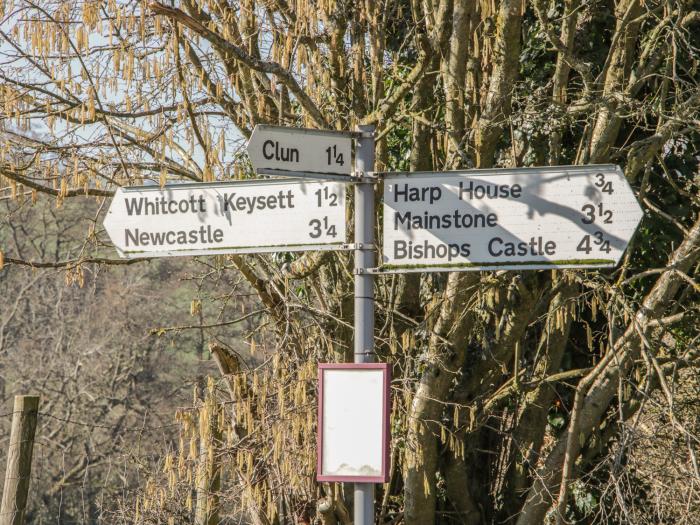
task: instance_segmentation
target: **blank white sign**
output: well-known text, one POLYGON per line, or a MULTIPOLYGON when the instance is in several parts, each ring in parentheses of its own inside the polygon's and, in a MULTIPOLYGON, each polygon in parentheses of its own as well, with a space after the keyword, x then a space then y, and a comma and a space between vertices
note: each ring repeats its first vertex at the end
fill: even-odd
POLYGON ((384 369, 323 369, 322 415, 321 476, 379 477, 383 475, 382 466, 384 437, 384 369))

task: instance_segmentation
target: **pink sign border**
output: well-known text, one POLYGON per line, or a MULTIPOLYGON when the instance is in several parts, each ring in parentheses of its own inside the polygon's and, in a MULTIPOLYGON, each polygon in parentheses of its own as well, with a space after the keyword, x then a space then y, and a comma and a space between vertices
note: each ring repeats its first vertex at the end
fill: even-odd
POLYGON ((317 439, 317 473, 316 480, 322 482, 385 483, 389 482, 390 414, 391 408, 390 401, 391 367, 388 363, 318 363, 318 416, 317 439), (323 406, 324 370, 342 370, 344 369, 367 370, 382 370, 384 383, 382 404, 384 420, 382 442, 382 465, 381 474, 376 476, 322 475, 323 455, 323 406))

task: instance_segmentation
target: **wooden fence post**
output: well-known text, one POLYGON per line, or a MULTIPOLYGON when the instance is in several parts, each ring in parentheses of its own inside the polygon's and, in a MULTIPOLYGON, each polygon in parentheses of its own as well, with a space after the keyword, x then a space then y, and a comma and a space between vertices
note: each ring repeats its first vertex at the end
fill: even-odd
POLYGON ((37 422, 39 400, 39 396, 15 396, 14 407, 3 494, 0 509, 0 525, 24 525, 27 499, 30 479, 34 440, 37 422))

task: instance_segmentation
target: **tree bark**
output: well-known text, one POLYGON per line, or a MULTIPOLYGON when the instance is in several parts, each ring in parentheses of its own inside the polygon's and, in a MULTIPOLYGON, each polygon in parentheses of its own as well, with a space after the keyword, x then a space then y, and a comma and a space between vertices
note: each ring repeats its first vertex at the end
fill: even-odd
POLYGON ((545 434, 548 412, 556 393, 552 385, 544 382, 545 378, 558 371, 567 345, 573 315, 563 315, 563 324, 559 326, 555 323, 560 309, 566 309, 578 289, 573 283, 564 283, 561 290, 555 295, 550 304, 545 327, 540 338, 539 348, 545 352, 535 366, 532 382, 539 381, 538 385, 524 396, 524 406, 518 418, 518 422, 513 434, 514 454, 507 478, 505 494, 505 516, 515 516, 522 505, 522 499, 532 482, 532 474, 538 459, 545 434))
POLYGON ((641 22, 630 22, 638 17, 642 9, 639 0, 626 0, 617 5, 616 12, 619 18, 608 58, 609 66, 605 72, 604 82, 602 95, 604 102, 598 113, 592 132, 589 158, 591 163, 602 163, 608 158, 609 150, 617 138, 621 122, 621 118, 616 112, 618 105, 611 96, 623 90, 630 73, 634 51, 641 22))
POLYGON ((607 364, 602 370, 597 367, 580 381, 584 384, 592 384, 586 393, 580 392, 576 413, 572 413, 569 429, 559 439, 538 470, 516 525, 540 525, 552 503, 552 494, 558 493, 563 470, 567 478, 571 472, 566 472, 573 464, 580 451, 581 441, 585 441, 607 411, 612 398, 616 395, 619 377, 629 369, 630 363, 640 355, 641 343, 638 332, 648 330, 648 322, 661 316, 664 309, 669 306, 684 280, 677 272, 687 272, 700 258, 700 219, 698 219, 682 243, 669 259, 666 271, 658 279, 617 344, 613 344, 607 356, 607 364), (566 458, 569 466, 563 465, 566 458))
POLYGON ((462 163, 462 142, 465 132, 465 113, 464 109, 465 97, 464 92, 465 88, 467 63, 464 58, 467 54, 469 17, 471 0, 456 0, 453 7, 452 28, 448 51, 448 59, 444 67, 445 117, 449 142, 447 146, 447 163, 449 167, 457 168, 462 163))
MULTIPOLYGON (((559 52, 557 58, 556 66, 553 81, 552 96, 554 104, 562 111, 567 99, 567 88, 571 66, 567 60, 564 52, 559 52)), ((569 52, 573 47, 580 0, 566 0, 565 5, 565 14, 563 18, 561 30, 561 41, 569 52)), ((563 125, 557 125, 550 135, 549 154, 549 165, 557 165, 560 163, 563 129, 563 125)))
POLYGON ((467 342, 470 336, 473 319, 466 306, 470 288, 478 283, 479 275, 472 273, 453 273, 449 275, 439 319, 434 329, 429 346, 426 364, 410 409, 407 442, 408 447, 404 479, 405 506, 404 519, 406 525, 432 525, 435 521, 436 499, 436 477, 438 461, 438 433, 434 423, 439 420, 444 406, 441 400, 446 400, 455 375, 465 360, 467 342))
POLYGON ((512 92, 518 72, 519 57, 521 44, 520 37, 522 18, 522 0, 502 0, 496 23, 496 34, 494 44, 493 69, 489 81, 489 85, 481 116, 477 124, 476 137, 477 166, 482 169, 494 166, 496 147, 503 129, 506 124, 511 112, 511 104, 512 92))

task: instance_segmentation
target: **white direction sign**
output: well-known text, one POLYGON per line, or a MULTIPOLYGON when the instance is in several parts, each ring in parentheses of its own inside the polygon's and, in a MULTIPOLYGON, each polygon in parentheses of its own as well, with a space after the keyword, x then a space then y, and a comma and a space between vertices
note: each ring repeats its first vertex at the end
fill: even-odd
POLYGON ((351 148, 352 136, 349 132, 328 131, 299 128, 291 128, 263 125, 256 125, 246 147, 248 154, 255 169, 270 169, 303 172, 326 173, 351 175, 352 170, 351 148))
POLYGON ((612 165, 479 170, 449 172, 388 174, 384 183, 383 261, 379 271, 434 271, 611 267, 618 263, 643 214, 632 191, 619 167, 612 165))
POLYGON ((113 199, 104 222, 105 229, 122 256, 129 258, 164 256, 318 250, 337 249, 346 242, 345 185, 340 183, 279 180, 275 181, 263 180, 204 184, 200 183, 167 185, 162 189, 158 186, 120 188, 113 199))

